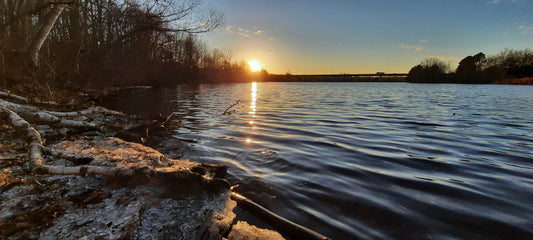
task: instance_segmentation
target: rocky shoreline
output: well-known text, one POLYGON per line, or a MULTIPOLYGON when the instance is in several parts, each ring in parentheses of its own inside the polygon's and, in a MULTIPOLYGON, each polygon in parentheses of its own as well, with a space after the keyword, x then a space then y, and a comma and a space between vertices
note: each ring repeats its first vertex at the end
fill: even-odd
POLYGON ((122 140, 135 137, 134 132, 128 131, 153 122, 132 119, 127 116, 93 112, 86 114, 73 116, 69 120, 93 123, 98 127, 94 129, 78 129, 31 122, 31 126, 42 136, 43 161, 51 166, 109 169, 118 169, 120 173, 128 172, 132 174, 109 176, 84 172, 73 175, 39 174, 31 171, 27 144, 23 135, 4 119, 0 121, 0 239, 225 239, 283 239, 279 233, 251 226, 244 222, 235 222, 234 208, 237 204, 230 199, 230 185, 224 178, 227 166, 204 164, 167 158, 159 152, 143 145, 122 140))

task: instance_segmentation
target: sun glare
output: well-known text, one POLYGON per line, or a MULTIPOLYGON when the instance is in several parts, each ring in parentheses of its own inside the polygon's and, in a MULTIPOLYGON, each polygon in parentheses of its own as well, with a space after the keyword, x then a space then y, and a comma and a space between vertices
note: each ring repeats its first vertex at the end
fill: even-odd
POLYGON ((251 70, 254 72, 258 72, 262 70, 261 63, 256 60, 252 60, 248 62, 249 65, 251 70))

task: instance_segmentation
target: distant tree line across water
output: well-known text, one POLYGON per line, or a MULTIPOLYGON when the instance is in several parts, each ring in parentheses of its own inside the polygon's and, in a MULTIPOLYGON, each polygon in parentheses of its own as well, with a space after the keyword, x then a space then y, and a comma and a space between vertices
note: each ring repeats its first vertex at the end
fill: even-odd
POLYGON ((16 84, 32 85, 38 89, 54 87, 91 88, 132 85, 166 85, 192 81, 199 72, 204 74, 215 71, 244 72, 249 67, 245 61, 232 61, 232 53, 228 50, 211 49, 197 38, 197 34, 213 30, 222 24, 223 16, 218 11, 202 8, 200 0, 185 0, 181 1, 165 0, 1 0, 0 4, 0 87, 6 88, 16 84))
POLYGON ((420 83, 473 83, 477 84, 490 83, 521 84, 533 84, 533 52, 529 49, 519 50, 506 49, 495 55, 487 57, 481 52, 473 56, 467 56, 461 60, 455 72, 451 71, 449 65, 436 58, 426 58, 419 64, 410 69, 407 78, 407 82, 420 83))

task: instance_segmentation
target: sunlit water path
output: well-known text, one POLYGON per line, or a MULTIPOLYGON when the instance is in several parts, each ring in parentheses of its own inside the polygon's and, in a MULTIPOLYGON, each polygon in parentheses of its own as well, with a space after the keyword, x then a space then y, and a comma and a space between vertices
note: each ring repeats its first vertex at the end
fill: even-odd
MULTIPOLYGON (((533 239, 533 86, 472 85, 385 83, 247 83, 241 84, 179 86, 174 89, 152 89, 135 91, 127 103, 133 105, 129 112, 157 111, 165 113, 178 112, 182 122, 174 130, 174 137, 189 145, 182 157, 201 162, 228 164, 231 184, 239 184, 238 191, 277 213, 334 239, 533 239), (220 115, 239 98, 232 115, 220 115)), ((128 110, 128 104, 114 102, 119 107, 128 110)))

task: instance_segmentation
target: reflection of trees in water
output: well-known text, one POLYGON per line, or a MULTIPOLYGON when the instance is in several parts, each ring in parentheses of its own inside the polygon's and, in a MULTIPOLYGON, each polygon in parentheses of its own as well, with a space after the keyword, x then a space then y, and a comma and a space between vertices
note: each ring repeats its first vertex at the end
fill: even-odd
POLYGON ((171 101, 171 105, 168 106, 168 109, 173 112, 176 113, 180 121, 185 121, 184 117, 188 117, 185 122, 189 122, 195 125, 199 124, 198 118, 194 117, 200 113, 201 105, 197 98, 200 94, 200 85, 194 84, 187 84, 185 85, 179 85, 172 89, 174 96, 170 97, 171 101))
POLYGON ((154 119, 159 119, 162 123, 172 114, 172 119, 180 122, 180 126, 190 130, 197 130, 206 126, 211 122, 222 117, 222 114, 227 107, 235 103, 238 99, 242 98, 241 102, 233 108, 239 113, 247 113, 251 98, 249 84, 245 87, 241 84, 183 84, 170 88, 156 88, 129 90, 122 91, 111 97, 108 97, 102 100, 102 105, 130 114, 145 116, 154 119), (243 106, 247 106, 245 110, 243 106))

